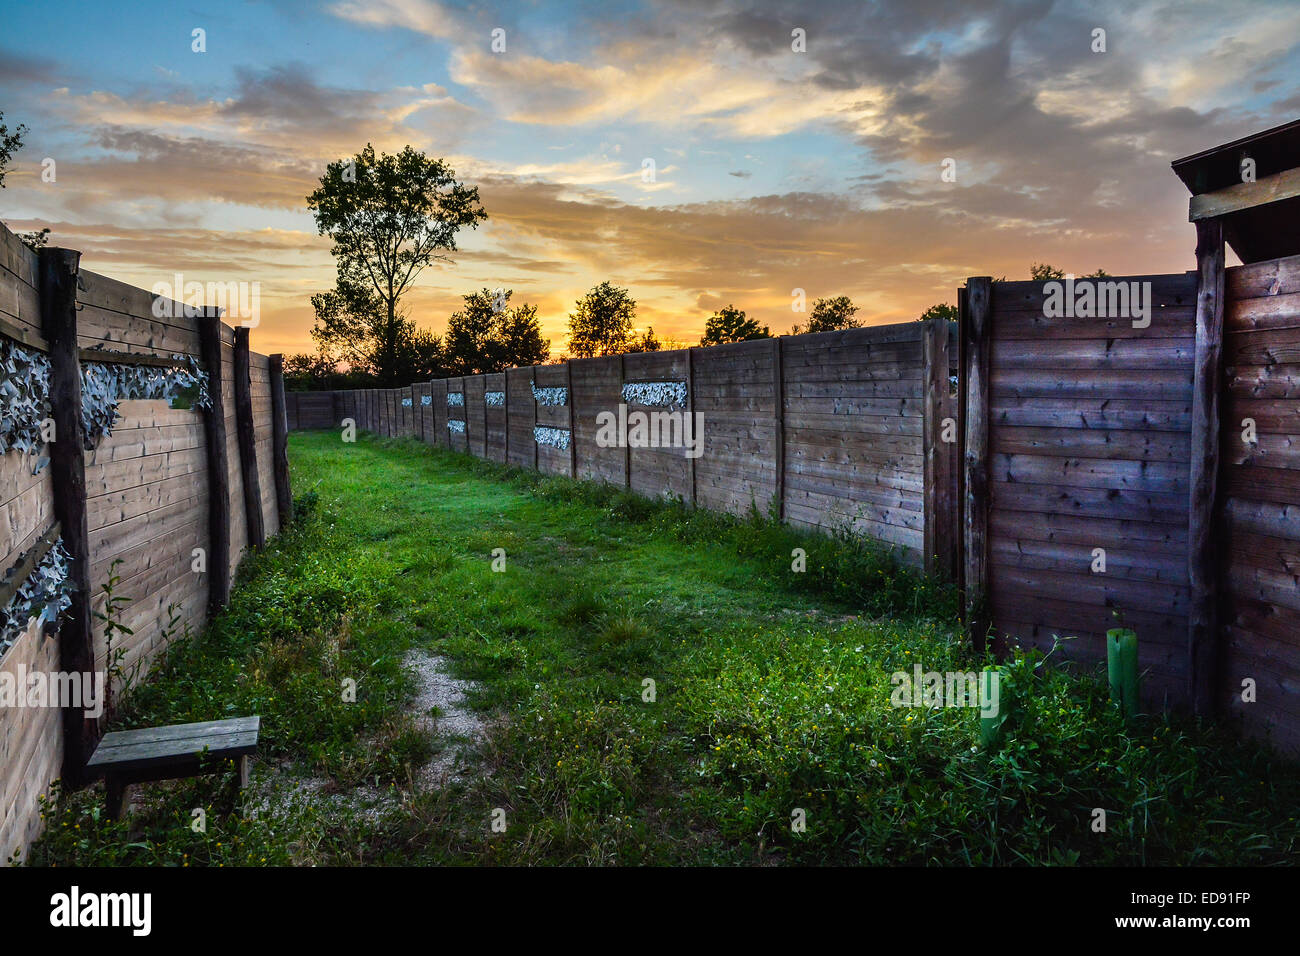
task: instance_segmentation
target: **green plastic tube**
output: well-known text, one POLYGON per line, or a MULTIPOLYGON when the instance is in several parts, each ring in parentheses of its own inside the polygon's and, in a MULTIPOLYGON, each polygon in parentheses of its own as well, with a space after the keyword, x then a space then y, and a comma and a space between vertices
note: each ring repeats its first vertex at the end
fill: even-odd
POLYGON ((1107 652, 1108 674, 1111 698, 1120 702, 1124 715, 1130 718, 1139 712, 1139 680, 1136 632, 1130 629, 1116 628, 1107 631, 1107 652))

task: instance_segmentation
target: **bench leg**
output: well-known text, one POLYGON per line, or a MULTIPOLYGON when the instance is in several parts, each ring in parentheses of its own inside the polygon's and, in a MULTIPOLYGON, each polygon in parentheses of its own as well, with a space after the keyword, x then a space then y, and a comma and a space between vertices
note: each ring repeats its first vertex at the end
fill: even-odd
POLYGON ((251 757, 247 755, 239 757, 239 773, 240 789, 244 789, 248 787, 251 770, 251 757))
POLYGON ((106 808, 108 819, 113 820, 121 819, 128 785, 116 774, 109 773, 105 775, 106 797, 106 808))

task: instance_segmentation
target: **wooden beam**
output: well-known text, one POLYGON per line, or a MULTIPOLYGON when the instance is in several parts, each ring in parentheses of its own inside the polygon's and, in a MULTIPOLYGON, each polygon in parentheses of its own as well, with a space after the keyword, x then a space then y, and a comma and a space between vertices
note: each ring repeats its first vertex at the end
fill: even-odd
POLYGON ((272 405, 273 445, 273 468, 275 479, 280 530, 286 528, 291 522, 293 509, 287 449, 287 437, 288 427, 283 376, 283 354, 274 354, 269 357, 268 364, 272 405))
MULTIPOLYGON (((73 591, 70 605, 59 631, 60 669, 66 673, 90 674, 94 669, 92 594, 83 444, 84 428, 76 308, 80 252, 47 246, 38 252, 40 306, 43 330, 50 363, 50 403, 56 438, 49 445, 54 517, 61 527, 64 546, 70 558, 69 576, 73 591)), ((87 780, 85 768, 99 736, 98 720, 87 716, 79 704, 63 708, 64 756, 62 778, 67 787, 80 788, 87 780)))
MULTIPOLYGON (((956 499, 954 505, 954 535, 957 551, 954 561, 956 583, 961 595, 965 596, 965 552, 964 523, 966 491, 964 462, 966 409, 965 338, 963 331, 967 306, 967 288, 963 285, 956 289, 958 316, 954 348, 956 353, 956 370, 958 381, 955 410, 958 425, 957 442, 954 459, 956 499)), ((962 613, 964 618, 964 600, 962 601, 962 613)))
POLYGON ((230 541, 231 521, 226 421, 224 395, 220 309, 210 308, 196 320, 202 360, 208 372, 209 408, 203 410, 209 490, 209 545, 207 559, 209 594, 209 613, 214 615, 228 603, 230 594, 230 541))
MULTIPOLYGON (((689 417, 691 432, 693 440, 699 442, 702 451, 703 434, 695 434, 694 374, 694 347, 688 347, 686 351, 686 374, 687 408, 686 413, 689 417)), ((690 472, 690 503, 692 507, 697 507, 697 469, 696 465, 698 458, 692 457, 688 459, 690 472)))
POLYGON ((188 368, 189 364, 184 360, 180 360, 148 354, 130 353, 115 350, 90 348, 92 349, 79 349, 80 362, 172 368, 188 368))
POLYGON ((1192 196, 1189 205, 1189 221, 1194 223, 1289 199, 1300 197, 1300 168, 1293 168, 1249 182, 1238 183, 1222 189, 1192 196))
POLYGON ((577 420, 576 399, 573 387, 572 364, 572 359, 565 361, 566 373, 566 383, 569 411, 570 441, 569 445, 570 457, 570 468, 571 478, 576 480, 578 476, 577 463, 577 420))
POLYGON ((964 462, 965 489, 964 526, 964 600, 965 618, 977 652, 984 652, 990 626, 987 595, 988 551, 987 533, 989 504, 989 379, 991 352, 991 277, 974 277, 967 280, 965 303, 961 330, 966 383, 964 462))
POLYGON ((783 336, 775 336, 772 340, 774 403, 774 499, 778 520, 785 521, 785 459, 784 404, 785 394, 783 364, 783 336))
POLYGON ((533 415, 532 446, 533 450, 533 468, 535 471, 539 470, 539 446, 536 437, 536 431, 539 419, 538 410, 539 404, 536 395, 536 366, 531 367, 531 377, 530 382, 533 393, 533 403, 532 401, 533 415))
POLYGON ((239 449, 248 544, 252 549, 261 550, 265 545, 265 531, 261 505, 260 483, 256 459, 256 447, 251 395, 249 348, 249 327, 237 326, 234 330, 234 394, 238 445, 239 449))
POLYGON ((1188 629, 1189 698, 1195 713, 1205 715, 1214 713, 1216 681, 1220 653, 1217 612, 1218 589, 1217 560, 1213 531, 1217 512, 1217 485, 1220 457, 1219 434, 1224 304, 1225 239, 1222 220, 1197 221, 1197 266, 1196 335, 1190 450, 1191 454, 1188 567, 1190 590, 1188 629))
POLYGON ((29 348, 43 352, 47 351, 47 346, 44 340, 37 336, 26 326, 12 321, 0 314, 0 334, 20 343, 29 348))
POLYGON ((957 552, 954 530, 956 525, 953 477, 955 442, 943 441, 944 420, 953 416, 950 389, 949 323, 943 319, 930 319, 925 323, 922 339, 925 397, 923 439, 924 549, 925 568, 930 574, 954 575, 954 558, 957 552))
MULTIPOLYGON (((631 468, 632 460, 630 443, 625 434, 622 438, 624 446, 624 461, 625 469, 624 478, 625 487, 631 488, 631 468)), ((626 381, 626 354, 621 352, 619 356, 620 368, 619 399, 619 403, 622 404, 622 388, 626 381)))

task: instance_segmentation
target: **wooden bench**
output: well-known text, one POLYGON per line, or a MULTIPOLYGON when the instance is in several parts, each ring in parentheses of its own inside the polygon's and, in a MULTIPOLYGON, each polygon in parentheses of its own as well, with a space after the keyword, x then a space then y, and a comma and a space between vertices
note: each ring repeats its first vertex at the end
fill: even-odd
POLYGON ((113 820, 121 815, 127 787, 134 783, 192 776, 223 771, 228 760, 238 760, 241 789, 248 785, 251 755, 256 752, 260 725, 260 716, 114 732, 104 735, 86 766, 92 779, 102 775, 105 779, 108 815, 113 820))

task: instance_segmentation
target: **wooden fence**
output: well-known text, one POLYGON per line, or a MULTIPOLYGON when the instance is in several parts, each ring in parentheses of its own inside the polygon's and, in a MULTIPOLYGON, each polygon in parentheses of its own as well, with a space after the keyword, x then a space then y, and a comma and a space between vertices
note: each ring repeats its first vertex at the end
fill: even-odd
POLYGON ((967 620, 976 639, 1057 648, 1056 659, 1092 668, 1106 657, 1105 633, 1122 624, 1138 631, 1146 703, 1238 717, 1248 733, 1269 734, 1284 751, 1300 748, 1300 255, 1223 270, 1221 237, 1202 242, 1198 272, 1106 278, 1096 301, 1120 301, 1120 288, 1138 292, 1148 311, 1065 318, 1048 307, 1045 282, 1000 282, 974 277, 960 291, 959 408, 947 394, 950 340, 940 323, 872 328, 678 351, 591 359, 391 389, 296 397, 298 427, 338 426, 345 418, 381 435, 403 435, 549 473, 596 479, 737 514, 756 507, 803 526, 844 526, 895 546, 908 562, 955 573, 964 590, 967 620), (685 410, 703 414, 703 455, 693 460, 676 449, 628 448, 597 441, 601 412, 651 410, 624 388, 657 381, 685 388, 685 410), (567 401, 552 406, 537 398, 546 389, 566 389, 567 401), (943 441, 943 424, 959 423, 956 443, 943 441))
POLYGON ((1215 384, 1213 357, 1204 362, 1207 312, 1215 297, 1203 294, 1197 273, 1107 279, 1151 284, 1150 325, 1138 328, 1130 318, 1048 318, 1043 283, 970 279, 961 294, 964 410, 963 579, 973 632, 1044 647, 1069 636, 1057 653, 1066 660, 1094 663, 1105 658, 1105 631, 1122 623, 1137 630, 1146 701, 1236 716, 1251 734, 1270 734, 1282 750, 1300 751, 1300 358, 1300 255, 1225 270, 1222 388, 1215 384), (1197 629, 1197 602, 1213 611, 1206 633, 1197 629), (1203 539, 1206 556, 1197 558, 1196 539, 1203 539))
MULTIPOLYGON (((51 363, 50 408, 55 438, 32 453, 13 448, 0 457, 0 563, 9 571, 1 591, 6 605, 38 557, 60 538, 70 557, 69 576, 76 590, 53 638, 36 617, 0 659, 0 671, 14 675, 118 670, 118 680, 142 676, 169 638, 202 626, 211 610, 226 602, 232 575, 247 547, 259 547, 287 516, 288 473, 284 460, 284 409, 278 357, 268 358, 248 350, 248 329, 231 329, 212 310, 191 318, 180 305, 157 311, 152 293, 79 268, 77 253, 48 248, 38 256, 0 225, 0 335, 28 352, 46 355, 51 363), (188 364, 191 359, 206 373, 219 363, 220 374, 207 376, 214 407, 207 411, 173 408, 167 399, 122 399, 112 429, 85 451, 76 439, 84 424, 80 392, 86 363, 166 369, 188 364), (132 633, 117 632, 110 655, 105 625, 92 615, 104 609, 102 588, 116 574, 115 596, 129 599, 116 619, 132 633)), ((80 707, 0 707, 0 862, 28 845, 39 830, 37 799, 57 777, 75 786, 99 731, 98 722, 85 719, 80 707)))
POLYGON ((548 473, 619 484, 647 496, 673 496, 705 508, 742 515, 754 508, 800 526, 850 529, 891 545, 904 561, 953 574, 957 555, 955 399, 950 390, 955 334, 942 320, 695 348, 586 359, 418 384, 403 388, 287 394, 289 425, 298 428, 338 427, 346 420, 380 435, 403 436, 548 473), (678 442, 636 447, 635 417, 642 414, 668 428, 698 420, 699 455, 693 456, 678 442), (627 421, 629 442, 610 442, 606 424, 627 421))

